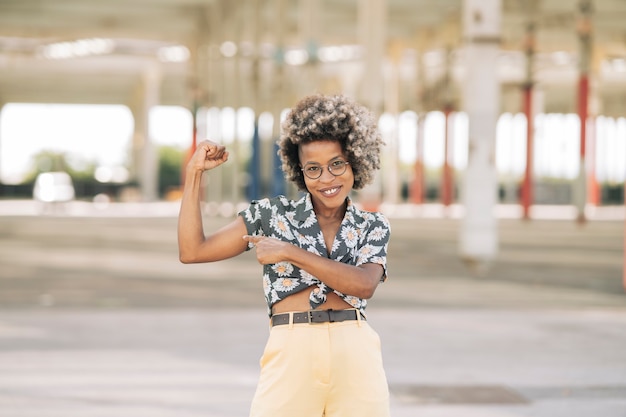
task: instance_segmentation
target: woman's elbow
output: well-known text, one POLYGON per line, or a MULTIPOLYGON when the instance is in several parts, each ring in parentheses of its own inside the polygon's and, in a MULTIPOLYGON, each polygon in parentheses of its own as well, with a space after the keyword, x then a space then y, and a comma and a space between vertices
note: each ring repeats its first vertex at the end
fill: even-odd
POLYGON ((365 285, 355 291, 353 295, 361 299, 371 299, 373 296, 375 292, 377 287, 377 283, 373 285, 365 285))
POLYGON ((371 299, 373 296, 375 292, 376 288, 376 286, 372 287, 368 287, 364 289, 360 297, 358 298, 367 299, 371 299))
POLYGON ((210 263, 225 259, 225 257, 218 257, 212 256, 198 252, 194 251, 179 251, 179 261, 184 264, 206 263, 210 263))
POLYGON ((187 251, 179 250, 179 261, 184 264, 189 264, 198 263, 199 261, 197 257, 191 252, 187 251))

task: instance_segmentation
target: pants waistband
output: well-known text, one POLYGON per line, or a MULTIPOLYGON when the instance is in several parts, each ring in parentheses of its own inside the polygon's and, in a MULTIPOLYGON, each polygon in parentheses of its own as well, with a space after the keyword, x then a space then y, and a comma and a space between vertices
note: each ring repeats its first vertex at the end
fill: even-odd
POLYGON ((330 310, 313 310, 301 312, 295 312, 276 314, 271 317, 271 326, 282 325, 293 323, 313 323, 340 322, 350 320, 366 320, 365 316, 357 309, 330 310))

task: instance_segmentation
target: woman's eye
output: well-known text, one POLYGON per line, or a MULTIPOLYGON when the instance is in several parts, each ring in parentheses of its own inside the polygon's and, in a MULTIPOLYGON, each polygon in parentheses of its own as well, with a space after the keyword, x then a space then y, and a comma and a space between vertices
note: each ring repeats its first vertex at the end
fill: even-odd
POLYGON ((339 168, 344 166, 345 162, 341 160, 337 160, 337 161, 332 162, 331 166, 334 168, 339 168))
POLYGON ((315 173, 319 171, 320 167, 316 166, 310 166, 306 168, 307 172, 311 173, 315 173))

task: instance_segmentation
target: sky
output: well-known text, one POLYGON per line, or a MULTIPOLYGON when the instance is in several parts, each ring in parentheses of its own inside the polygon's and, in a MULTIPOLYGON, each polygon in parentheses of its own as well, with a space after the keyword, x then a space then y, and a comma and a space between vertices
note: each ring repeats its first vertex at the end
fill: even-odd
MULTIPOLYGON (((19 183, 32 168, 32 157, 38 153, 46 150, 66 153, 69 162, 80 170, 82 164, 95 162, 97 166, 113 167, 126 165, 132 140, 134 121, 128 107, 118 105, 21 104, 8 103, 0 110, 0 180, 5 183, 19 183)), ((573 114, 537 115, 535 122, 534 175, 571 179, 577 177, 579 166, 578 118, 573 114)), ((597 143, 595 156, 596 174, 600 181, 624 182, 626 175, 626 118, 617 119, 598 117, 596 133, 597 143)), ((499 119, 496 130, 496 167, 499 174, 507 178, 521 178, 525 169, 526 145, 526 124, 524 115, 504 113, 499 119)), ((168 145, 186 148, 191 144, 191 114, 186 108, 172 106, 157 106, 150 113, 150 132, 152 140, 156 145, 168 145)), ((236 136, 244 142, 251 139, 253 117, 252 109, 213 108, 206 111, 206 132, 214 140, 227 144, 236 136)), ((399 141, 392 148, 398 152, 398 160, 405 164, 413 164, 417 157, 417 145, 416 113, 406 111, 397 118, 384 113, 379 120, 379 128, 386 143, 393 143, 396 132, 399 141)), ((424 126, 425 138, 423 145, 425 166, 436 169, 443 164, 445 119, 441 112, 432 112, 427 115, 424 126)), ((461 112, 453 114, 450 162, 459 170, 467 165, 468 122, 466 114, 461 112)), ((264 114, 261 119, 260 131, 271 129, 271 118, 264 114)))
MULTIPOLYGON (((75 105, 53 104, 24 104, 12 103, 4 106, 0 115, 0 179, 6 183, 20 182, 24 175, 31 170, 33 156, 42 151, 52 151, 66 153, 70 162, 74 162, 80 169, 80 163, 96 162, 100 166, 114 167, 126 164, 132 140, 134 124, 131 112, 127 107, 119 105, 75 105)), ((160 145, 187 146, 191 143, 191 114, 182 107, 162 107, 153 108, 150 119, 153 142, 160 145)))

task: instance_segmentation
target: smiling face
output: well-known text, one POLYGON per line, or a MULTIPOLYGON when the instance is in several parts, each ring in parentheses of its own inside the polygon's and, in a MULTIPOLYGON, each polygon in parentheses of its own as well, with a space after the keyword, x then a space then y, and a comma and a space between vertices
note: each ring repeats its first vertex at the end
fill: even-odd
MULTIPOLYGON (((299 150, 300 163, 301 167, 309 167, 313 165, 321 168, 322 172, 318 179, 314 179, 304 176, 305 184, 311 196, 316 213, 321 214, 329 214, 333 211, 340 209, 343 210, 346 198, 352 190, 354 182, 354 177, 352 169, 350 165, 345 166, 345 173, 335 176, 328 169, 329 164, 333 170, 333 164, 342 165, 336 161, 347 161, 342 151, 340 143, 336 141, 331 141, 321 140, 300 145, 299 150)), ((341 171, 335 169, 335 174, 341 171)))

